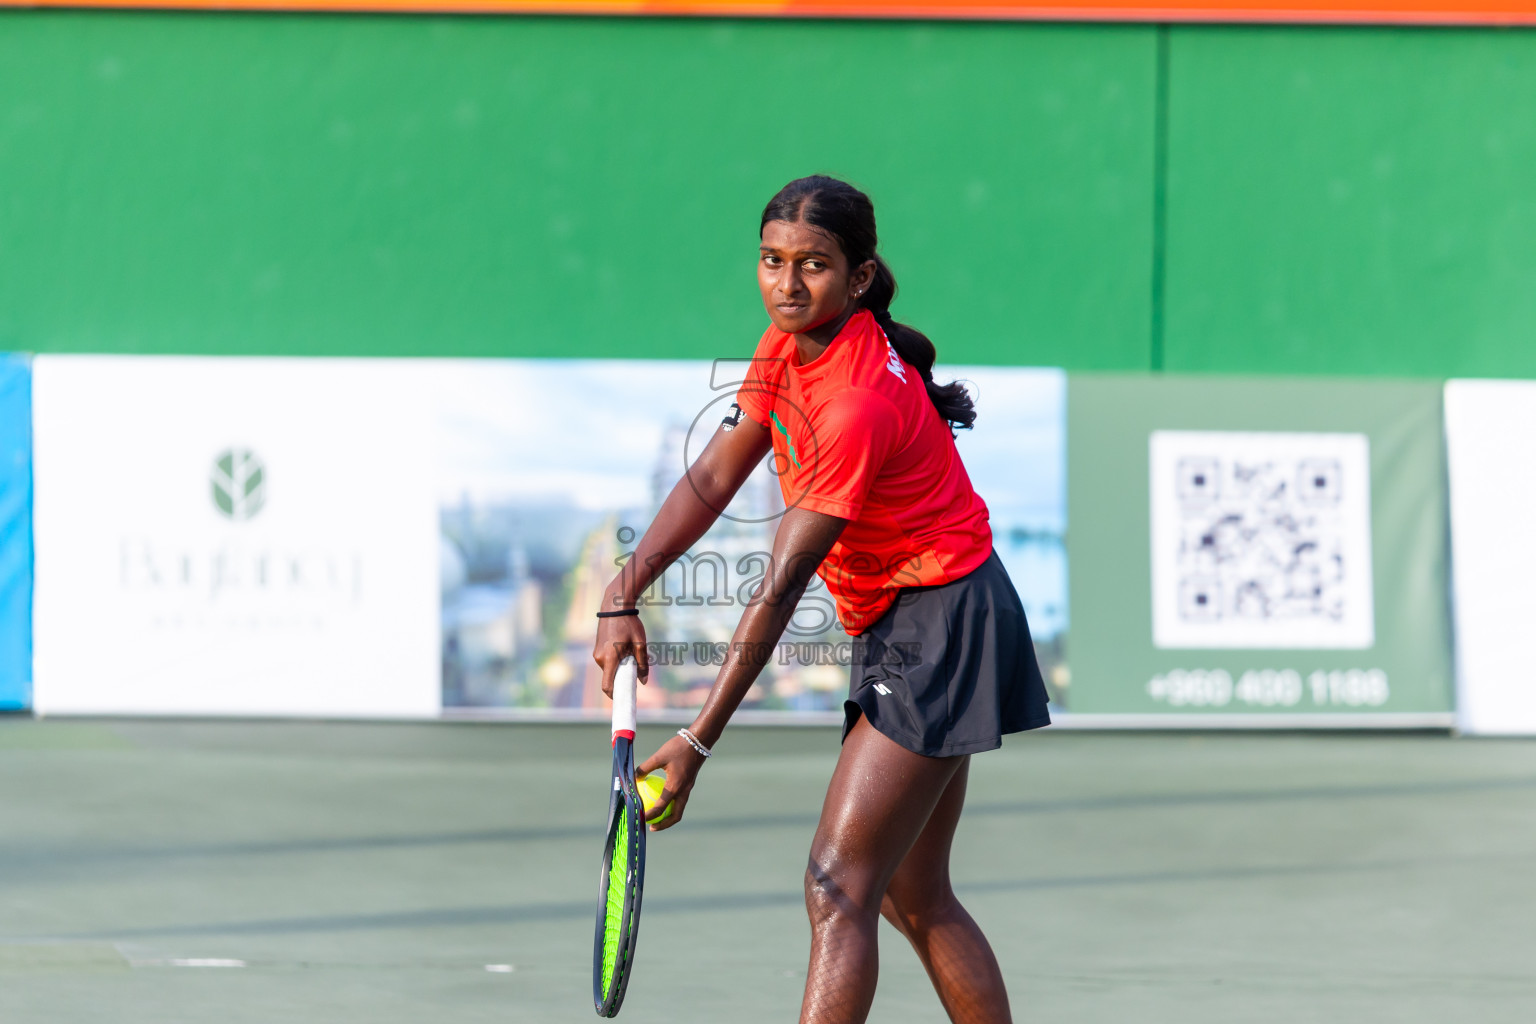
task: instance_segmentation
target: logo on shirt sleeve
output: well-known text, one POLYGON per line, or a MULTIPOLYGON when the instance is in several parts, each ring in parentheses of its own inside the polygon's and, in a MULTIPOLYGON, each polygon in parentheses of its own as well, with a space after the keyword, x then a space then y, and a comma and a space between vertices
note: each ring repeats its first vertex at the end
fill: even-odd
POLYGON ((887 341, 888 353, 887 369, 899 378, 906 383, 905 368, 898 354, 889 341, 887 341))
POLYGON ((794 442, 788 430, 778 416, 777 411, 770 411, 770 415, 773 425, 784 436, 790 458, 796 468, 803 468, 797 454, 794 442))

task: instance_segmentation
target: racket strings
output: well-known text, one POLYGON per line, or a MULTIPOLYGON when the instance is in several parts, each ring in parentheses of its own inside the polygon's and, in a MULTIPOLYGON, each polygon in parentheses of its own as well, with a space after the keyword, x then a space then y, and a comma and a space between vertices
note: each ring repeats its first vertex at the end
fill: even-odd
POLYGON ((612 983, 625 943, 626 931, 625 912, 631 875, 632 857, 630 834, 629 808, 626 802, 620 807, 609 871, 609 880, 606 898, 602 987, 605 996, 612 992, 612 983))

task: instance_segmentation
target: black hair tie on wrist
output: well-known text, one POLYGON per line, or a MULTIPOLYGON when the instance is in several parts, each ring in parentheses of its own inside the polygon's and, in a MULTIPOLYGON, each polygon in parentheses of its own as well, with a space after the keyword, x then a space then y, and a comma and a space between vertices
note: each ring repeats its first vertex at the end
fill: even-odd
POLYGON ((639 616, 639 611, 637 607, 606 611, 600 611, 595 614, 599 618, 608 618, 630 616, 639 616))

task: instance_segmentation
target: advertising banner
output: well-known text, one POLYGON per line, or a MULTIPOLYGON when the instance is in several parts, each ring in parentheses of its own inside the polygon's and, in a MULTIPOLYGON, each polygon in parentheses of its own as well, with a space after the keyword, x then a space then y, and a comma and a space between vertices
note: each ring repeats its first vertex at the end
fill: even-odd
MULTIPOLYGON (((582 718, 608 715, 592 653, 601 592, 729 411, 747 361, 530 360, 436 361, 78 357, 37 360, 37 709, 44 713, 348 715, 510 715, 582 718)), ((977 489, 988 502, 997 550, 1021 593, 1048 679, 1064 678, 1061 651, 1066 628, 1064 374, 1050 370, 950 366, 944 374, 969 380, 979 407, 978 427, 957 442, 977 489)), ((762 578, 785 502, 768 457, 710 531, 640 601, 654 670, 639 699, 642 711, 686 716, 703 701, 754 586, 762 578)), ((834 718, 847 688, 851 643, 819 578, 805 595, 772 662, 742 704, 747 714, 834 718)))
POLYGON ((1068 440, 1072 632, 1070 684, 1060 699, 1068 710, 1108 725, 1450 725, 1452 699, 1440 391, 1436 384, 1361 381, 1073 375, 1069 383, 1068 440))
POLYGON ((32 546, 31 381, 26 357, 0 354, 0 711, 25 709, 30 699, 32 672, 31 636, 32 546))
POLYGON ((104 713, 347 716, 425 716, 439 710, 436 518, 432 489, 430 396, 411 363, 297 359, 41 356, 34 363, 37 585, 35 603, 35 710, 39 713, 104 713))
POLYGON ((1016 0, 962 0, 950 4, 941 0, 0 0, 0 6, 143 7, 237 10, 415 11, 517 14, 634 15, 679 15, 721 17, 760 17, 1009 20, 1259 22, 1499 25, 1536 24, 1536 3, 1531 0, 1475 0, 1464 4, 1445 0, 1275 0, 1266 4, 1235 0, 1061 0, 1035 4, 1016 0))
POLYGON ((1456 380, 1445 386, 1445 426, 1448 445, 1454 576, 1459 729, 1480 734, 1536 734, 1536 648, 1530 641, 1530 629, 1536 618, 1536 487, 1536 381, 1456 380))
MULTIPOLYGON (((441 363, 432 367, 439 401, 435 444, 441 536, 443 704, 461 714, 606 715, 592 649, 601 594, 661 505, 727 415, 746 361, 509 360, 441 363)), ((1058 666, 1066 621, 1064 430, 1065 376, 1058 370, 941 366, 942 376, 969 379, 978 398, 979 424, 957 441, 975 485, 989 505, 997 549, 1020 591, 1046 671, 1058 666)), ((639 695, 640 710, 690 715, 708 692, 752 589, 761 578, 785 504, 769 457, 756 470, 713 528, 640 602, 654 669, 639 695)), ((839 716, 848 683, 850 644, 823 584, 816 578, 802 601, 773 659, 741 706, 748 715, 839 716)))

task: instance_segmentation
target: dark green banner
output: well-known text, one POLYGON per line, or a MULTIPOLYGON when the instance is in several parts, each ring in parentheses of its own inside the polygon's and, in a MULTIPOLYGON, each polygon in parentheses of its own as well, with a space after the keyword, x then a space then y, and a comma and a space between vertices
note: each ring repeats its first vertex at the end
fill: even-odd
POLYGON ((1133 717, 1126 722, 1231 724, 1234 717, 1252 717, 1256 724, 1448 725, 1453 693, 1447 589, 1447 526, 1440 386, 1431 382, 1073 375, 1068 384, 1068 553, 1071 576, 1070 681, 1057 698, 1071 713, 1133 717))

